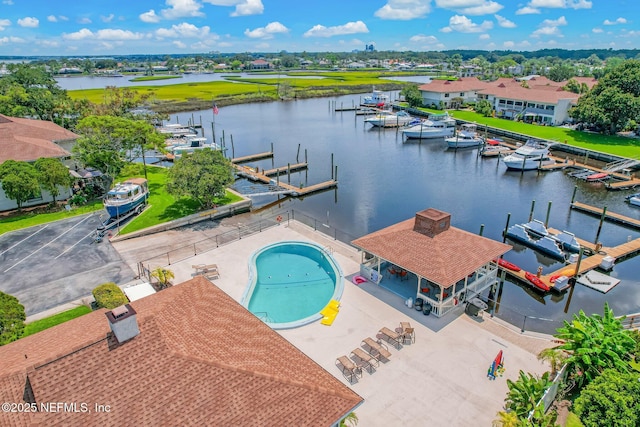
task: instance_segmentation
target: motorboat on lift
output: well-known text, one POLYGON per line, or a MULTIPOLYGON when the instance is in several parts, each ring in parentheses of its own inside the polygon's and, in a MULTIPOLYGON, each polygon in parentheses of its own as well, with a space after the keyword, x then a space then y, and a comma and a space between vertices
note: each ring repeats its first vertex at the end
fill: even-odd
POLYGON ((477 132, 477 125, 470 123, 466 123, 461 125, 460 129, 452 136, 445 139, 446 142, 449 148, 462 148, 475 147, 483 144, 484 140, 477 132))
POLYGON ((405 111, 400 111, 396 113, 388 111, 383 111, 376 114, 375 116, 366 118, 364 122, 370 124, 375 127, 402 127, 407 125, 415 119, 405 111))
POLYGON ((381 107, 385 105, 389 104, 390 100, 389 96, 383 93, 382 91, 374 89, 371 95, 367 96, 362 100, 361 105, 366 106, 372 106, 381 107))
POLYGON ((455 119, 451 118, 447 118, 442 120, 426 120, 416 125, 402 130, 403 136, 409 139, 421 139, 444 138, 452 136, 454 133, 456 125, 455 119))
POLYGON ((545 165, 556 163, 550 156, 549 149, 551 145, 542 141, 534 140, 528 140, 525 144, 518 148, 517 148, 515 152, 504 157, 503 160, 508 169, 517 170, 533 170, 545 165))
POLYGON ((639 206, 640 206, 640 193, 638 193, 627 196, 625 199, 630 205, 639 206))
POLYGON ((192 153, 197 150, 208 148, 216 150, 220 149, 217 144, 208 142, 206 137, 196 137, 194 138, 190 138, 186 140, 182 143, 169 147, 169 151, 177 158, 181 157, 184 153, 192 153))

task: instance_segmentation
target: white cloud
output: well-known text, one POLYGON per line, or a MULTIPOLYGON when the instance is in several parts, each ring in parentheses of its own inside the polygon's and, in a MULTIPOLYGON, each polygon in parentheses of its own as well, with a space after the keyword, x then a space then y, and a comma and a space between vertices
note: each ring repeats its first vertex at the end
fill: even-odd
POLYGON ((247 37, 254 38, 268 39, 273 38, 274 34, 282 33, 286 33, 290 30, 279 22, 272 22, 263 27, 257 28, 253 30, 246 29, 244 33, 247 37))
POLYGON ((92 31, 86 28, 84 28, 76 32, 67 34, 68 33, 63 33, 62 37, 65 39, 70 40, 81 40, 95 37, 92 31))
POLYGON ((503 43, 503 47, 507 49, 510 49, 514 47, 515 45, 516 44, 512 41, 506 41, 504 42, 503 43))
POLYGON ((575 9, 590 9, 592 6, 592 0, 531 0, 527 6, 533 8, 552 8, 575 9))
POLYGON ((180 41, 173 41, 172 44, 178 48, 183 49, 187 47, 186 44, 180 41))
POLYGON ((436 0, 437 7, 456 10, 458 12, 467 15, 484 15, 496 13, 504 7, 500 4, 491 0, 436 0))
POLYGON ((33 17, 24 17, 26 18, 18 19, 17 22, 20 27, 36 28, 39 26, 39 21, 37 18, 33 17))
POLYGON ((498 22, 498 26, 505 28, 515 28, 517 25, 513 22, 501 16, 496 14, 494 16, 498 22))
POLYGON ((359 33, 368 33, 369 31, 366 25, 363 21, 358 21, 354 22, 349 22, 343 25, 330 27, 326 27, 322 25, 316 25, 302 35, 305 37, 330 37, 338 35, 354 34, 359 33))
POLYGON ((169 8, 161 10, 161 14, 164 18, 169 19, 176 19, 184 17, 201 17, 205 15, 200 11, 202 5, 194 0, 166 0, 166 4, 169 8))
POLYGON ((96 38, 100 40, 139 40, 144 38, 144 34, 140 33, 135 33, 131 31, 127 30, 117 29, 100 29, 95 34, 96 38))
POLYGON ((561 17, 555 20, 546 19, 540 24, 538 29, 534 31, 531 35, 531 37, 550 36, 558 36, 563 37, 558 27, 567 25, 568 23, 565 17, 561 15, 561 17))
POLYGON ((36 45, 37 44, 40 46, 48 48, 55 48, 60 46, 60 44, 59 42, 54 40, 50 40, 44 39, 45 40, 40 40, 36 41, 36 45))
POLYGON ((14 4, 12 0, 3 0, 2 3, 6 5, 12 5, 14 4))
POLYGON ((235 6, 235 10, 229 15, 234 17, 241 16, 258 15, 263 13, 264 7, 261 0, 203 0, 203 2, 218 6, 235 6))
POLYGON ((484 21, 480 24, 473 23, 470 19, 465 16, 455 15, 450 18, 449 22, 449 26, 441 29, 441 31, 446 33, 454 31, 458 32, 467 33, 474 33, 483 32, 492 28, 493 28, 493 23, 490 21, 484 21))
POLYGON ((24 43, 25 41, 24 39, 17 37, 10 36, 10 37, 5 36, 5 37, 0 38, 0 45, 8 43, 24 43))
POLYGON ((153 9, 152 9, 147 12, 145 12, 139 15, 139 19, 144 22, 149 23, 155 23, 159 22, 161 18, 157 15, 153 9))
POLYGON ((593 33, 600 34, 598 33, 603 33, 603 30, 600 28, 593 28, 592 31, 593 33))
POLYGON ((427 35, 419 34, 413 36, 408 39, 412 42, 421 43, 425 43, 430 44, 438 42, 438 40, 435 36, 431 35, 427 35))
POLYGON ((4 31, 5 28, 11 25, 11 21, 7 19, 0 19, 0 31, 4 31))
POLYGON ((607 19, 603 22, 603 25, 609 25, 626 24, 627 22, 626 18, 620 17, 615 20, 616 21, 611 21, 607 19))
POLYGON ((102 42, 101 44, 100 42, 100 48, 103 50, 113 50, 115 46, 113 43, 106 42, 102 42))
POLYGON ((430 6, 431 0, 388 0, 387 4, 374 12, 375 16, 381 19, 396 20, 408 20, 425 17, 430 12, 431 8, 430 6))
POLYGON ((111 14, 107 16, 102 16, 100 17, 102 21, 103 22, 107 23, 111 22, 114 19, 115 15, 113 14, 111 14))
POLYGON ((54 15, 51 15, 47 16, 47 21, 51 22, 68 21, 69 19, 68 17, 61 15, 56 16, 54 15))
POLYGON ((195 25, 184 22, 178 25, 174 25, 170 28, 162 28, 158 29, 155 33, 157 37, 164 38, 176 38, 180 37, 191 38, 201 38, 206 36, 209 34, 210 28, 209 26, 204 26, 199 28, 195 25))
POLYGON ((77 22, 81 24, 88 24, 92 23, 91 19, 87 17, 82 17, 84 18, 80 18, 77 22))
POLYGON ((481 34, 479 37, 480 40, 486 40, 490 39, 490 35, 485 33, 486 34, 481 34))
POLYGON ((516 15, 535 14, 540 14, 541 12, 539 9, 527 6, 521 8, 516 11, 516 15))

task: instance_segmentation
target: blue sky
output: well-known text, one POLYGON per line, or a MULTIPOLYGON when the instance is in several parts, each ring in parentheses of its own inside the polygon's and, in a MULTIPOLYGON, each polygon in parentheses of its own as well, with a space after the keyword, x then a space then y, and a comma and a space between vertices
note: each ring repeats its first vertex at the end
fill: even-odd
POLYGON ((453 49, 534 50, 545 48, 585 49, 590 48, 640 48, 640 27, 637 23, 640 0, 295 0, 0 0, 0 55, 101 55, 154 53, 250 52, 353 51, 373 42, 377 50, 416 51, 453 49))

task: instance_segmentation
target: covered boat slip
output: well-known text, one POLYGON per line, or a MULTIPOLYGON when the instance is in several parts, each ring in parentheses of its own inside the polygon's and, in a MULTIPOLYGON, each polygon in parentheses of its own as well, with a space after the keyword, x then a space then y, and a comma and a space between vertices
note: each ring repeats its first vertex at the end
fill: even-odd
POLYGON ((464 231, 450 226, 451 215, 435 209, 428 209, 417 213, 415 217, 362 237, 351 242, 362 251, 360 274, 373 282, 405 298, 420 298, 431 306, 431 310, 436 316, 440 317, 452 310, 462 301, 471 298, 498 282, 498 267, 494 261, 510 250, 511 246, 464 231))

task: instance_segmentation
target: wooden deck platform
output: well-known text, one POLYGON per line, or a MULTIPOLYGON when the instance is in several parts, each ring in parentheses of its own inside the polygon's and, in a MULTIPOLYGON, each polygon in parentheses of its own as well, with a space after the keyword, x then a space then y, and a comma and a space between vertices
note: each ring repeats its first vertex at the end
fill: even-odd
POLYGON ((567 160, 567 159, 552 155, 551 158, 555 160, 555 164, 544 165, 538 168, 542 171, 550 171, 562 169, 569 167, 580 169, 585 169, 593 171, 593 173, 605 173, 617 180, 614 182, 609 182, 605 181, 605 184, 608 189, 614 190, 634 188, 640 185, 640 180, 632 176, 617 172, 613 172, 593 166, 584 164, 574 160, 567 160))
MULTIPOLYGON (((606 220, 620 224, 633 228, 640 229, 640 220, 632 218, 613 212, 607 211, 605 216, 605 220, 606 220)), ((571 204, 571 208, 587 213, 597 216, 601 216, 603 212, 603 208, 600 208, 579 202, 574 202, 571 204)))
POLYGON ((266 152, 249 155, 246 156, 238 157, 231 159, 231 162, 234 164, 246 163, 247 162, 259 160, 267 158, 272 158, 274 154, 273 151, 269 151, 271 152, 266 152))
POLYGON ((267 176, 271 176, 283 174, 287 173, 287 171, 294 172, 308 168, 308 163, 302 162, 303 163, 298 163, 287 166, 280 167, 267 170, 263 170, 262 173, 267 176))
POLYGON ((263 172, 257 171, 253 168, 248 166, 243 166, 234 164, 238 175, 257 182, 262 182, 266 184, 276 185, 284 190, 278 193, 299 197, 304 196, 316 192, 335 187, 337 186, 338 182, 334 179, 326 181, 306 187, 299 187, 274 179, 263 172))

